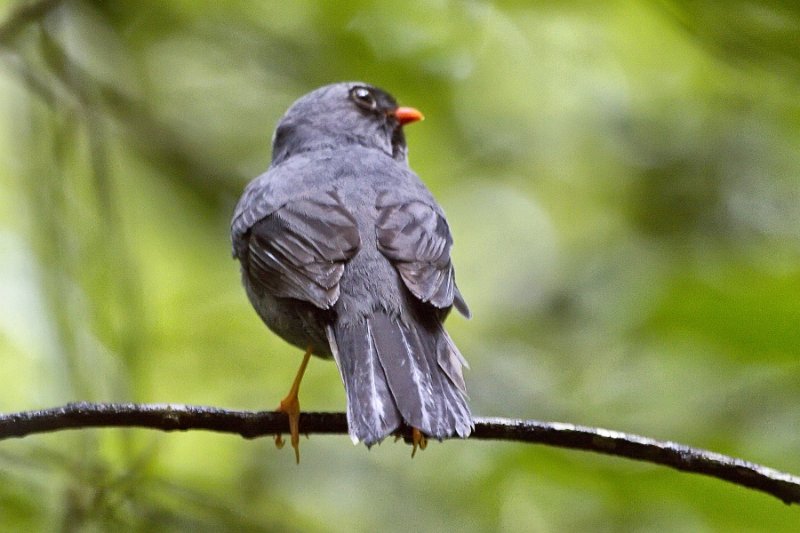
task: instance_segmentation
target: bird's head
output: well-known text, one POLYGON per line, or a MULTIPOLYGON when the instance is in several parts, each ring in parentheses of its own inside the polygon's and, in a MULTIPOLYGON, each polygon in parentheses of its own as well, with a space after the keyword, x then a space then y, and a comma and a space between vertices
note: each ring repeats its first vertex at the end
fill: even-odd
POLYGON ((400 107, 390 94, 376 87, 360 82, 344 82, 324 86, 298 99, 280 120, 273 139, 273 164, 299 152, 326 147, 337 148, 351 144, 377 149, 398 160, 406 161, 407 148, 402 126, 424 119, 422 113, 412 107, 400 107))

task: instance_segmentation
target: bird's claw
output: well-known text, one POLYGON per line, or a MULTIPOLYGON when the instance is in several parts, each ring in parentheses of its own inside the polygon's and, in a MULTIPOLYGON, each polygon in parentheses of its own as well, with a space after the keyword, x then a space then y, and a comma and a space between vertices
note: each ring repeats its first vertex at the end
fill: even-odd
MULTIPOLYGON (((286 413, 289 419, 290 435, 290 442, 295 451, 297 465, 300 461, 299 444, 299 429, 300 407, 298 396, 300 384, 312 352, 311 347, 309 347, 305 354, 292 386, 286 397, 281 401, 277 411, 286 413)), ((279 449, 283 448, 285 442, 280 433, 275 436, 275 445, 279 449)))
POLYGON ((412 452, 411 457, 414 457, 418 448, 422 450, 426 449, 427 445, 427 439, 418 428, 412 428, 412 452))
MULTIPOLYGON (((296 395, 290 395, 280 403, 278 410, 286 413, 289 419, 290 435, 290 442, 295 452, 296 461, 299 465, 300 460, 299 443, 299 429, 300 407, 299 401, 296 395)), ((283 447, 285 442, 281 434, 277 434, 275 441, 276 445, 279 449, 283 447)))

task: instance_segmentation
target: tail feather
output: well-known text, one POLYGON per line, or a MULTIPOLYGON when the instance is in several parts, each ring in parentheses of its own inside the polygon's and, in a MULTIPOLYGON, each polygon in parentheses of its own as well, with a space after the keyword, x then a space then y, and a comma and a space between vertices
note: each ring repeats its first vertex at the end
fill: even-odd
POLYGON ((441 402, 437 400, 439 373, 429 363, 427 355, 431 353, 432 343, 423 343, 416 331, 403 326, 384 314, 378 313, 367 319, 373 326, 371 331, 377 349, 376 354, 385 373, 394 401, 405 422, 429 434, 438 434, 442 431, 437 426, 442 418, 441 402))
POLYGON ((461 367, 466 363, 441 325, 430 329, 418 324, 407 324, 384 313, 376 312, 360 323, 334 326, 328 335, 348 395, 348 421, 352 439, 370 445, 383 439, 403 422, 434 438, 442 439, 454 435, 467 437, 473 426, 470 412, 467 406, 461 367))
POLYGON ((465 360, 443 327, 439 326, 440 335, 436 337, 437 347, 436 355, 438 366, 443 372, 441 376, 443 384, 450 385, 442 387, 446 398, 444 404, 447 408, 449 422, 447 427, 452 428, 450 434, 454 433, 461 437, 467 437, 471 432, 474 426, 471 413, 467 404, 466 388, 463 376, 462 367, 467 366, 465 360))
POLYGON ((349 432, 354 444, 363 441, 369 446, 381 440, 401 424, 402 419, 389 391, 385 374, 376 355, 376 348, 369 331, 369 324, 365 322, 343 327, 328 328, 327 333, 330 346, 344 384, 347 396, 347 413, 349 432))

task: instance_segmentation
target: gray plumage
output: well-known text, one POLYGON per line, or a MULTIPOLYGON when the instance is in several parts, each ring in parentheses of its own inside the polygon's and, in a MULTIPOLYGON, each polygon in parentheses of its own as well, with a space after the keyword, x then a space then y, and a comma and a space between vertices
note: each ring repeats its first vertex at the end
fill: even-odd
POLYGON ((231 228, 234 256, 241 262, 243 283, 253 306, 269 328, 289 342, 316 355, 335 359, 347 392, 347 413, 351 439, 371 445, 385 438, 403 422, 434 438, 469 435, 473 425, 466 399, 462 368, 466 363, 442 325, 452 306, 468 317, 470 312, 456 285, 450 254, 452 239, 444 214, 426 187, 409 168, 401 121, 394 114, 397 104, 389 94, 363 83, 339 83, 319 88, 296 101, 280 121, 273 139, 273 161, 268 171, 249 183, 235 210, 231 228))

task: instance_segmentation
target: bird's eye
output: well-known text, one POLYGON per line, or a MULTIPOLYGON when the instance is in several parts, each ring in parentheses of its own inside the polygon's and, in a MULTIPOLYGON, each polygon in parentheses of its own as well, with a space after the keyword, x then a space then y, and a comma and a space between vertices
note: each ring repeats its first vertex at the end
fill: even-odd
POLYGON ((377 108, 377 102, 372 92, 367 87, 357 86, 350 90, 350 98, 360 107, 371 112, 377 108))

